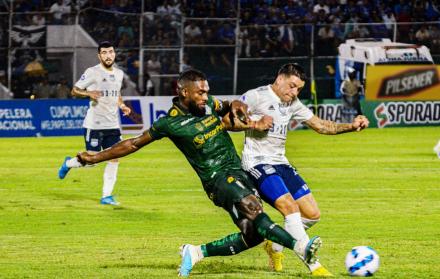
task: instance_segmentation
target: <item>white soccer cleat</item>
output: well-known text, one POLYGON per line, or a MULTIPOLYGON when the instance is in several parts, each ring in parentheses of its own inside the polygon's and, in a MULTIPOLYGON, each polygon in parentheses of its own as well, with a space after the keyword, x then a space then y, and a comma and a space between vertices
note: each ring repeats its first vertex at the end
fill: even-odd
POLYGON ((433 150, 436 154, 440 160, 440 139, 436 146, 434 146, 433 150))
POLYGON ((297 256, 307 264, 313 264, 317 261, 318 261, 317 253, 319 249, 322 245, 322 241, 319 236, 314 236, 306 243, 299 241, 297 241, 295 245, 294 250, 297 256))
POLYGON ((181 264, 179 268, 179 274, 177 275, 184 277, 188 277, 194 265, 202 259, 202 258, 197 251, 197 250, 196 246, 190 244, 186 244, 180 247, 180 254, 182 258, 181 260, 181 264))

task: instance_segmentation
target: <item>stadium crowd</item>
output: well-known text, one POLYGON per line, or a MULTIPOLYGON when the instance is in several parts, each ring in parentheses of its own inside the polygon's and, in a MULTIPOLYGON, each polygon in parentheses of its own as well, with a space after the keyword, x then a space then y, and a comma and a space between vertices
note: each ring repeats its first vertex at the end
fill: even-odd
MULTIPOLYGON (((313 56, 331 56, 336 54, 337 46, 343 41, 350 38, 383 37, 393 38, 395 23, 405 23, 435 21, 431 24, 399 24, 396 29, 397 41, 415 43, 427 45, 434 54, 440 52, 440 26, 438 22, 440 15, 440 4, 438 0, 314 0, 240 0, 240 13, 239 56, 247 58, 272 57, 311 56, 310 44, 313 37, 315 45, 313 56), (316 47, 324 45, 333 47, 316 47)), ((236 35, 237 0, 224 1, 216 0, 145 0, 143 4, 143 37, 142 48, 176 48, 181 46, 183 36, 185 45, 190 45, 194 48, 186 48, 186 62, 197 66, 205 62, 196 60, 205 59, 212 66, 231 69, 236 35), (222 45, 222 48, 195 48, 196 45, 222 45)), ((113 40, 119 52, 118 64, 126 71, 133 81, 137 81, 138 55, 140 32, 141 0, 15 0, 13 4, 13 25, 30 26, 43 26, 49 24, 73 24, 76 12, 80 14, 80 25, 91 27, 86 30, 96 41, 113 40)), ((159 52, 151 52, 145 51, 144 66, 150 76, 161 74, 178 74, 178 54, 163 51, 159 52), (156 59, 160 66, 151 67, 147 62, 156 59)), ((16 55, 12 63, 15 72, 35 60, 44 61, 45 55, 43 50, 35 51, 30 50, 16 55)), ((8 17, 0 16, 0 61, 5 61, 8 43, 8 17)), ((8 1, 1 1, 0 12, 9 12, 8 1)), ((0 70, 6 70, 7 63, 2 63, 0 70)), ((155 94, 164 89, 156 87, 155 94)), ((13 88, 14 92, 21 89, 13 88)))

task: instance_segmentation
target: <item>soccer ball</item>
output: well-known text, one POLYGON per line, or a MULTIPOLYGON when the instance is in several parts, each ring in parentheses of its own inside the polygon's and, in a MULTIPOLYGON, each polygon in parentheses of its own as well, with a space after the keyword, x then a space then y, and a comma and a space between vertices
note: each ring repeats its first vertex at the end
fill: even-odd
POLYGON ((360 277, 372 276, 376 272, 379 267, 379 256, 375 250, 368 246, 356 246, 358 247, 353 247, 351 251, 347 254, 345 261, 345 265, 349 274, 352 276, 362 276, 360 277))

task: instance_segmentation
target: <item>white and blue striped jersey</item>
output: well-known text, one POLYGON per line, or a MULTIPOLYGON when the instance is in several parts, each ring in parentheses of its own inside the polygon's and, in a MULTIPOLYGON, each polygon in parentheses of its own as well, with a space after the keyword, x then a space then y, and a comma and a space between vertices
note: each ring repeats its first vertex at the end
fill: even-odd
POLYGON ((123 78, 123 71, 114 67, 111 71, 107 70, 100 64, 96 65, 96 66, 88 68, 81 77, 75 84, 75 86, 81 89, 85 89, 88 91, 98 90, 102 92, 102 96, 96 101, 91 100, 90 105, 83 123, 83 127, 90 129, 116 129, 120 127, 119 122, 119 115, 118 111, 119 107, 119 99, 123 78))
POLYGON ((303 122, 308 120, 313 117, 313 112, 304 105, 297 99, 289 103, 283 103, 272 89, 270 84, 250 90, 241 96, 240 100, 248 105, 250 115, 252 120, 259 120, 263 115, 267 115, 273 117, 273 127, 267 132, 260 132, 253 130, 246 131, 244 148, 242 154, 242 166, 244 170, 248 170, 259 164, 290 164, 285 155, 285 144, 287 136, 289 122, 293 118, 299 122, 303 122))

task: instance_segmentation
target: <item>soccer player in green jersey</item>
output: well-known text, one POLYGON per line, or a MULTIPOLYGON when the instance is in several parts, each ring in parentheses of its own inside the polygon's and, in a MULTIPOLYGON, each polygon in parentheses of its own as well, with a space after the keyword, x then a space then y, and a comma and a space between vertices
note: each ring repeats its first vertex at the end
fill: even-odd
POLYGON ((173 104, 166 116, 159 119, 153 123, 152 128, 137 137, 125 140, 105 150, 95 154, 87 152, 78 153, 77 158, 83 165, 92 164, 125 156, 136 151, 154 141, 167 136, 185 156, 198 175, 208 196, 216 205, 225 209, 241 232, 229 235, 222 239, 198 246, 187 244, 181 247, 182 262, 179 271, 179 275, 188 277, 194 265, 204 257, 234 255, 257 245, 265 239, 278 243, 292 250, 300 257, 307 262, 312 263, 316 261, 316 253, 321 244, 320 238, 316 236, 306 242, 298 241, 281 227, 273 222, 263 211, 262 205, 254 186, 246 174, 241 168, 241 162, 230 137, 221 118, 227 114, 238 127, 262 131, 270 129, 272 125, 272 117, 264 117, 256 122, 248 118, 246 105, 239 101, 222 102, 213 97, 208 95, 209 86, 204 74, 196 70, 192 69, 182 73, 178 80, 179 95, 173 99, 173 104))

